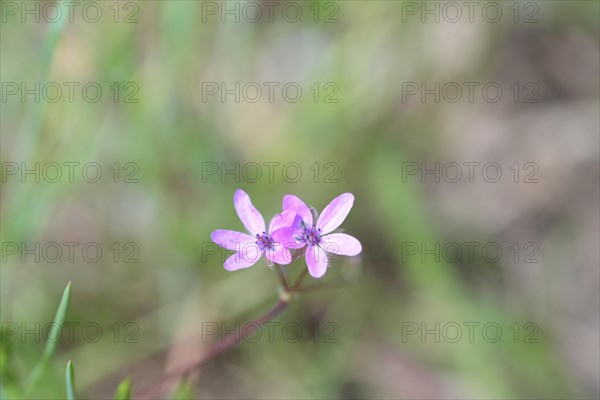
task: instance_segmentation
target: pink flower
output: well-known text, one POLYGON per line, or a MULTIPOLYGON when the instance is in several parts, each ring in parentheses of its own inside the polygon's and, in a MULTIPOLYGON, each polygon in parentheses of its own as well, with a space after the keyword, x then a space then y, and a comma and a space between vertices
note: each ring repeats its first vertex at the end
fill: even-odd
POLYGON ((265 222, 263 217, 253 205, 248 194, 238 188, 234 195, 234 206, 239 217, 245 227, 250 234, 228 230, 216 230, 211 233, 211 240, 225 249, 237 251, 234 255, 228 257, 224 264, 224 268, 229 271, 233 271, 254 265, 264 253, 268 261, 279 264, 287 264, 292 260, 288 249, 276 242, 270 234, 281 228, 288 227, 294 222, 295 213, 291 211, 285 211, 273 217, 269 225, 269 230, 265 230, 265 222))
POLYGON ((307 246, 305 257, 309 272, 314 278, 321 278, 325 273, 329 265, 328 253, 350 256, 358 255, 362 250, 361 244, 355 237, 342 233, 332 233, 345 219, 353 206, 354 196, 350 193, 344 193, 333 200, 324 208, 316 223, 313 223, 313 216, 308 206, 300 199, 293 195, 286 195, 283 200, 283 211, 293 211, 296 215, 292 226, 288 228, 282 228, 272 235, 279 243, 283 243, 288 248, 300 248, 307 246))

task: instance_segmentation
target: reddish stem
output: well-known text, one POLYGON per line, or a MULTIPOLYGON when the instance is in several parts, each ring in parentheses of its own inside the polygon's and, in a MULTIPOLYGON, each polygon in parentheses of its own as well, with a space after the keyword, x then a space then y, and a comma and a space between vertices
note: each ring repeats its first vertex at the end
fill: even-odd
POLYGON ((279 277, 280 283, 284 291, 287 292, 289 289, 288 283, 284 273, 280 265, 276 265, 276 267, 277 273, 279 277))
POLYGON ((186 375, 215 358, 228 349, 239 343, 263 325, 281 314, 288 306, 290 300, 284 299, 280 299, 277 305, 267 313, 254 321, 245 325, 238 331, 225 337, 225 340, 217 342, 210 350, 199 359, 189 364, 162 376, 159 380, 144 388, 137 394, 135 398, 142 399, 152 398, 164 385, 179 377, 186 375))
POLYGON ((292 288, 292 291, 299 291, 301 283, 308 273, 308 269, 304 269, 300 275, 297 279, 295 283, 292 288))

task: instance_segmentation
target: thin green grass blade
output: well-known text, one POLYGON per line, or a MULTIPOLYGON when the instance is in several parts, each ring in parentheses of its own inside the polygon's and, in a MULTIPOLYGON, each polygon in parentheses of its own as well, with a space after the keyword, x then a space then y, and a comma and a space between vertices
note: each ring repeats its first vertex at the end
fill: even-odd
POLYGON ((60 332, 63 326, 67 310, 70 302, 71 292, 71 282, 69 282, 64 291, 60 302, 52 325, 48 335, 49 340, 48 340, 40 359, 25 382, 25 391, 26 393, 33 389, 45 373, 51 358, 54 353, 60 332))
POLYGON ((173 396, 173 400, 187 400, 192 399, 196 396, 193 396, 193 389, 191 383, 186 379, 182 379, 177 387, 173 396))
POLYGON ((75 400, 75 383, 74 368, 72 363, 70 359, 67 364, 66 371, 66 388, 67 400, 75 400))
POLYGON ((130 400, 131 398, 131 382, 130 378, 125 378, 119 385, 115 396, 115 400, 130 400))

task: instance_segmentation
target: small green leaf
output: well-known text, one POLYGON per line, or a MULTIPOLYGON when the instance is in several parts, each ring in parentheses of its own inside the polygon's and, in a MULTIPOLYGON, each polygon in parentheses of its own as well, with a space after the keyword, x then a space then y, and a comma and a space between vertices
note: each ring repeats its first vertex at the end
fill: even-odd
POLYGON ((115 400, 130 400, 131 398, 131 382, 130 378, 125 378, 119 385, 115 396, 115 400))
POLYGON ((66 371, 66 386, 67 400, 75 400, 75 383, 74 368, 72 363, 70 359, 67 364, 66 371))
POLYGON ((64 291, 60 302, 52 325, 47 336, 48 340, 40 359, 25 382, 25 393, 29 392, 39 381, 44 374, 48 366, 50 360, 55 350, 59 335, 62 328, 70 301, 71 293, 71 282, 69 282, 64 291))

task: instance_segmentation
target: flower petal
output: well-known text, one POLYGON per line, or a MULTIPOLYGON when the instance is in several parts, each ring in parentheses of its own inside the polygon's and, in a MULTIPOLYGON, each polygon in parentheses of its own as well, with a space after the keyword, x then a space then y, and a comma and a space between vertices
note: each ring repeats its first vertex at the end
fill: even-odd
POLYGON ((283 199, 283 210, 291 210, 302 217, 302 218, 307 225, 313 225, 313 218, 310 209, 302 200, 297 197, 293 195, 286 195, 283 199))
POLYGON ((275 244, 273 249, 266 250, 265 253, 266 258, 272 263, 282 265, 287 265, 292 261, 292 257, 290 251, 286 247, 281 245, 275 244))
MULTIPOLYGON (((296 249, 301 248, 305 245, 304 242, 300 242, 296 241, 295 237, 300 234, 295 225, 287 227, 280 228, 273 232, 272 231, 271 238, 277 243, 284 246, 289 249, 296 249)), ((296 216, 296 220, 299 221, 301 220, 301 216, 296 216)))
POLYGON ((360 242, 355 238, 349 235, 341 233, 334 233, 322 237, 322 240, 320 245, 326 252, 342 255, 349 256, 353 256, 357 255, 362 252, 362 247, 360 242))
POLYGON ((228 250, 240 251, 244 246, 250 243, 254 243, 256 240, 255 238, 247 234, 235 231, 227 230, 216 230, 211 233, 211 240, 220 246, 228 250))
POLYGON ((314 278, 318 278, 322 277, 325 273, 327 269, 328 265, 328 258, 326 252, 322 249, 317 246, 311 246, 307 248, 305 257, 309 272, 314 278))
POLYGON ((253 205, 247 193, 240 189, 237 189, 234 195, 234 206, 240 219, 248 231, 252 234, 262 234, 265 230, 265 223, 263 217, 253 205))
POLYGON ((316 226, 321 229, 323 235, 324 234, 328 233, 339 227, 350 211, 353 205, 354 197, 351 193, 344 193, 333 200, 325 207, 318 219, 316 226))
POLYGON ((224 264, 224 268, 229 271, 234 271, 240 269, 247 268, 255 264, 260 258, 262 253, 256 244, 255 246, 246 246, 239 252, 227 258, 224 264))
POLYGON ((291 226, 293 223, 296 215, 295 211, 291 210, 286 210, 279 214, 276 214, 271 220, 269 226, 269 233, 273 233, 275 231, 280 228, 287 227, 291 226))

